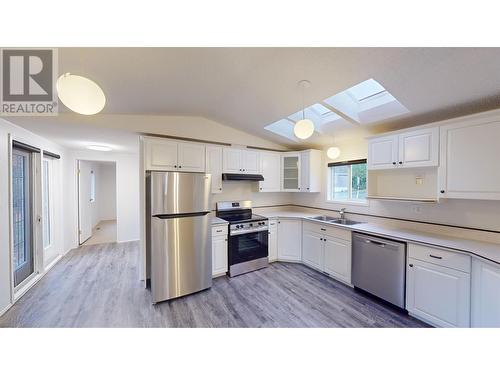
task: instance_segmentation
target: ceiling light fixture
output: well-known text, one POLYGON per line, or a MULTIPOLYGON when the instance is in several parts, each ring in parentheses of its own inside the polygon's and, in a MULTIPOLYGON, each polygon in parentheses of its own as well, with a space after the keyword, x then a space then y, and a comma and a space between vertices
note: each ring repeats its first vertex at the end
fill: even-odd
POLYGON ((338 147, 332 146, 327 149, 327 155, 329 159, 335 159, 339 157, 341 152, 339 148, 338 147))
POLYGON ((99 113, 104 108, 106 100, 105 95, 101 88, 93 81, 87 78, 69 73, 66 73, 59 77, 56 84, 57 88, 58 96, 64 105, 74 112, 85 115, 91 115, 99 113))
POLYGON ((304 92, 306 88, 310 87, 310 81, 302 80, 297 83, 302 89, 302 108, 303 106, 302 112, 303 118, 295 123, 294 128, 294 133, 296 137, 303 140, 308 138, 312 136, 314 132, 314 123, 309 119, 305 119, 304 92))
POLYGON ((98 151, 111 151, 112 149, 111 147, 102 145, 88 145, 87 148, 91 150, 98 151))

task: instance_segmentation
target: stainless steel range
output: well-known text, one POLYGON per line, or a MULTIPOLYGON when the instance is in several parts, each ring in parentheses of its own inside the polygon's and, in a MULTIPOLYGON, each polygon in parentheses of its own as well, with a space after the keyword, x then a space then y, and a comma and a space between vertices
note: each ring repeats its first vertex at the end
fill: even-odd
POLYGON ((262 268, 268 266, 268 219, 262 216, 253 214, 252 211, 251 201, 236 201, 234 202, 218 202, 216 209, 216 216, 225 220, 229 221, 228 242, 228 252, 229 276, 235 276, 262 268))

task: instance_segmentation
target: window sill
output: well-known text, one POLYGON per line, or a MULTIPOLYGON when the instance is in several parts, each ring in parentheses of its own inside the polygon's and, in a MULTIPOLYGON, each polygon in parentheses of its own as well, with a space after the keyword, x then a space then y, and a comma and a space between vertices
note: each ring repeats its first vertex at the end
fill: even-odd
POLYGON ((344 205, 361 206, 367 207, 369 206, 369 202, 368 200, 362 201, 342 200, 328 200, 328 199, 324 202, 331 204, 340 204, 344 205))

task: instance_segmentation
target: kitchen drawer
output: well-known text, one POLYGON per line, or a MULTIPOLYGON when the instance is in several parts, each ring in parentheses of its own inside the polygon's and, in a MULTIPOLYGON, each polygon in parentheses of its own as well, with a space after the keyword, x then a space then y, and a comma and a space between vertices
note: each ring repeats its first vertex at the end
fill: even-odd
POLYGON ((467 255, 445 250, 424 246, 409 243, 408 249, 409 247, 409 257, 430 263, 470 273, 471 265, 471 258, 467 255))
POLYGON ((212 236, 226 236, 228 232, 228 226, 226 225, 217 225, 212 227, 212 236))
POLYGON ((346 229, 342 229, 328 224, 324 224, 315 223, 304 219, 303 226, 303 231, 310 231, 318 233, 345 240, 351 242, 351 231, 346 229))

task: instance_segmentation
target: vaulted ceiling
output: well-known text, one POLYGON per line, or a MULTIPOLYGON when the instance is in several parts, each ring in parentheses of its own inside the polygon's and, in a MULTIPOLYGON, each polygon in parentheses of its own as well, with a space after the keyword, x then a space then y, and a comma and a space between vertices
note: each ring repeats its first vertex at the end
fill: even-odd
MULTIPOLYGON (((86 76, 98 82, 106 94, 107 102, 101 122, 97 114, 94 126, 106 128, 110 114, 152 115, 187 115, 204 117, 283 145, 297 144, 266 131, 263 127, 301 109, 302 93, 297 85, 298 80, 307 79, 312 83, 305 93, 305 105, 313 104, 370 78, 377 80, 408 109, 409 113, 370 126, 371 131, 400 128, 500 107, 500 49, 496 48, 59 48, 59 73, 69 72, 86 76)), ((58 118, 10 118, 11 121, 36 131, 36 124, 48 124, 59 127, 67 116, 82 117, 77 115, 68 115, 58 118)), ((363 130, 364 125, 353 124, 351 128, 333 129, 325 136, 314 135, 305 145, 320 145, 330 141, 329 136, 342 136, 345 132, 363 130)), ((130 125, 128 131, 140 131, 140 124, 130 125)))

